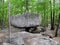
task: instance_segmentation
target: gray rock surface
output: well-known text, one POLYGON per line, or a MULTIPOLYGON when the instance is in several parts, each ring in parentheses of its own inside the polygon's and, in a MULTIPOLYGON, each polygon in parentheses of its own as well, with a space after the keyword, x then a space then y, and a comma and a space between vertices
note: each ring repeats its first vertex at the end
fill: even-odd
POLYGON ((45 37, 36 37, 31 39, 27 38, 25 40, 25 45, 60 45, 60 44, 53 40, 49 38, 45 37))
POLYGON ((37 26, 41 24, 41 15, 32 13, 26 12, 25 13, 21 15, 11 16, 11 17, 10 21, 11 25, 18 27, 32 27, 37 26))
POLYGON ((10 34, 10 36, 6 36, 4 42, 16 45, 24 45, 22 44, 27 45, 60 45, 60 44, 47 36, 48 37, 43 36, 40 34, 34 34, 23 31, 24 32, 18 32, 10 34), (10 41, 10 42, 9 43, 9 41, 10 41))
POLYGON ((4 42, 9 43, 15 44, 16 45, 20 45, 24 44, 24 40, 23 39, 27 37, 32 36, 32 34, 24 31, 25 32, 19 32, 10 34, 10 36, 6 36, 4 42))
POLYGON ((14 44, 4 43, 2 44, 5 45, 12 45, 14 44))

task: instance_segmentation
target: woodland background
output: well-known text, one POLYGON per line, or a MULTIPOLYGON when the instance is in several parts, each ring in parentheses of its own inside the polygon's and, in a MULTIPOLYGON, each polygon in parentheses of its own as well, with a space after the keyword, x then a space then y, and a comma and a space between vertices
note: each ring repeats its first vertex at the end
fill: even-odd
MULTIPOLYGON (((51 24, 51 29, 54 29, 55 25, 58 23, 58 19, 60 10, 60 0, 10 0, 10 8, 11 16, 14 15, 23 14, 26 10, 30 12, 37 13, 39 13, 42 17, 42 21, 41 25, 43 26, 47 26, 51 24)), ((1 29, 7 27, 8 27, 8 0, 0 0, 0 27, 1 29)))

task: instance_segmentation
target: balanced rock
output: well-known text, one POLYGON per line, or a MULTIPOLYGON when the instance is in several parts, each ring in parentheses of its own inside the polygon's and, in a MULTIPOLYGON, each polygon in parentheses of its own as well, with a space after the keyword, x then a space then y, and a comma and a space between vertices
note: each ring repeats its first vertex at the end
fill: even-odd
POLYGON ((39 26, 41 23, 41 15, 32 13, 26 12, 25 13, 21 15, 11 16, 10 22, 12 26, 13 25, 14 26, 23 28, 24 27, 32 27, 39 26))

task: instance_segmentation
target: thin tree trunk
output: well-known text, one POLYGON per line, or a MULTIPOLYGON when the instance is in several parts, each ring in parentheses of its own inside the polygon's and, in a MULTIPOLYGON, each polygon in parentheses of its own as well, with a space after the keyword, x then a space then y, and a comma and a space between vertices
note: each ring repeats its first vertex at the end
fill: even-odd
POLYGON ((52 17, 52 4, 51 0, 50 1, 50 6, 51 14, 50 12, 51 17, 50 15, 51 19, 51 31, 53 27, 53 25, 52 20, 53 22, 52 17))
MULTIPOLYGON (((55 19, 54 21, 55 17, 54 19, 55 15, 55 9, 53 9, 53 29, 54 31, 54 27, 55 19)), ((53 0, 53 8, 55 8, 55 0, 53 0)))
MULTIPOLYGON (((60 23, 60 14, 59 12, 58 22, 55 34, 55 37, 59 36, 58 35, 58 30, 60 23)), ((60 4, 60 0, 59 1, 59 6, 60 4)), ((60 7, 59 8, 60 10, 60 7)))
POLYGON ((57 29, 56 27, 55 37, 59 36, 58 35, 58 30, 60 22, 60 13, 59 15, 58 20, 57 29))
MULTIPOLYGON (((10 0, 8 0, 8 25, 9 23, 8 28, 9 36, 11 33, 11 29, 10 18, 10 14, 11 16, 10 11, 10 7, 11 9, 10 4, 10 0)), ((11 41, 11 40, 10 39, 10 41, 11 41)))
POLYGON ((48 28, 48 12, 46 15, 46 25, 48 28))
POLYGON ((55 9, 52 8, 55 8, 55 0, 53 0, 53 4, 50 6, 54 6, 52 7, 51 8, 51 30, 54 30, 54 19, 55 13, 55 9))
POLYGON ((10 2, 9 0, 8 9, 8 17, 9 29, 10 31, 10 2))
POLYGON ((45 8, 45 0, 44 2, 44 28, 46 25, 46 21, 45 14, 46 16, 45 11, 46 11, 45 8))
POLYGON ((24 11, 29 11, 28 6, 28 4, 29 0, 26 0, 26 10, 24 11))
MULTIPOLYGON (((2 13, 2 0, 0 0, 0 13, 2 13)), ((2 17, 0 15, 0 27, 2 30, 2 17)))
POLYGON ((2 17, 1 28, 2 30, 4 27, 4 0, 2 0, 2 17))

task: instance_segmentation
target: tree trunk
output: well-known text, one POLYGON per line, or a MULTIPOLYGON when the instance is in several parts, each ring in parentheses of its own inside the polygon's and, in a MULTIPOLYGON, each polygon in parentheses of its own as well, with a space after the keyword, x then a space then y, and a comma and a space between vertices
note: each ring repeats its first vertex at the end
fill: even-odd
POLYGON ((59 36, 58 35, 58 30, 60 22, 60 13, 59 15, 58 22, 55 34, 55 37, 59 36))
POLYGON ((29 11, 28 6, 28 2, 30 1, 26 0, 26 11, 29 11))
POLYGON ((52 17, 52 5, 51 0, 50 1, 50 6, 51 14, 50 12, 51 17, 50 15, 51 19, 51 31, 53 28, 52 17))
MULTIPOLYGON (((0 0, 0 14, 2 11, 2 0, 0 0)), ((1 27, 2 24, 2 19, 0 15, 0 29, 2 26, 1 27)))
MULTIPOLYGON (((10 19, 11 12, 10 14, 10 7, 11 9, 10 5, 10 3, 11 5, 10 0, 8 0, 8 31, 10 36, 11 32, 11 28, 10 19)), ((8 41, 11 42, 11 41, 12 40, 8 41)), ((9 38, 10 38, 10 37, 9 36, 9 38)))
POLYGON ((46 21, 45 14, 46 16, 45 11, 46 13, 45 8, 46 10, 45 5, 45 0, 44 2, 44 28, 46 25, 46 21))
POLYGON ((2 0, 2 16, 1 25, 1 29, 5 28, 4 27, 4 0, 2 0))
POLYGON ((51 30, 54 30, 54 19, 55 13, 55 9, 52 9, 53 8, 55 8, 55 0, 53 0, 53 5, 51 5, 51 25, 51 30), (54 7, 52 7, 52 6, 53 6, 54 7))

